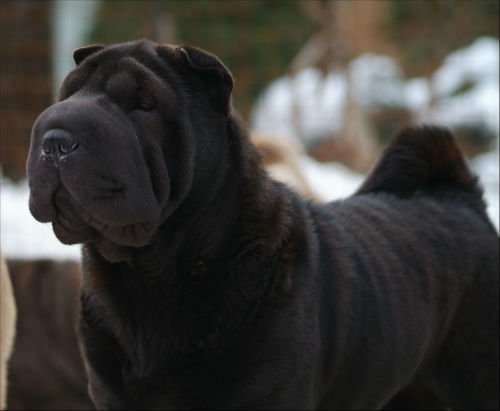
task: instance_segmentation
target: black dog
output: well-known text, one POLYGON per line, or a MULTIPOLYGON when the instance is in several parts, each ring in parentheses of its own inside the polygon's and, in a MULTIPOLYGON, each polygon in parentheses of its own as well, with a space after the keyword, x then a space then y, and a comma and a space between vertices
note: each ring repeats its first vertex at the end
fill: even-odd
POLYGON ((399 406, 416 392, 439 400, 444 407, 479 409, 498 407, 498 237, 486 214, 481 192, 448 131, 436 128, 407 129, 397 137, 359 191, 348 199, 324 205, 311 204, 266 175, 242 125, 231 110, 230 97, 233 84, 231 74, 215 56, 195 48, 163 46, 145 40, 107 47, 94 46, 78 49, 73 56, 78 66, 64 81, 59 102, 42 113, 34 125, 28 167, 31 213, 41 222, 52 222, 56 235, 63 243, 83 243, 84 280, 80 331, 92 398, 99 409, 312 409, 383 408, 398 393, 399 406))

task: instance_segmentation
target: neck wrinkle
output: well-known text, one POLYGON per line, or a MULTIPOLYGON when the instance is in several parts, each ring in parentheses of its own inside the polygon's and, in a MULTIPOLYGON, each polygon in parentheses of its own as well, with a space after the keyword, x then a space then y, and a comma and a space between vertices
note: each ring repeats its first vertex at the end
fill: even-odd
POLYGON ((247 136, 243 135, 237 120, 231 119, 228 123, 228 138, 230 142, 228 153, 228 166, 220 169, 225 171, 218 180, 212 183, 209 190, 202 186, 203 193, 190 193, 184 203, 159 228, 150 245, 135 250, 131 263, 135 270, 143 271, 151 276, 162 277, 167 281, 174 281, 173 275, 187 275, 197 262, 201 260, 212 266, 230 256, 231 252, 227 245, 232 246, 238 234, 245 231, 243 223, 248 215, 258 214, 259 210, 253 210, 262 200, 255 202, 251 200, 262 191, 259 186, 268 186, 267 176, 262 173, 258 153, 248 140, 247 136), (246 209, 248 203, 252 203, 252 210, 246 209), (210 197, 205 196, 208 192, 210 197))
POLYGON ((150 287, 167 290, 173 285, 177 286, 189 277, 197 263, 201 260, 206 266, 205 277, 218 277, 217 282, 225 280, 220 277, 230 264, 249 258, 256 253, 264 260, 272 257, 288 238, 290 223, 287 210, 290 206, 288 199, 281 192, 262 169, 259 153, 244 132, 239 120, 234 118, 228 122, 228 137, 229 141, 228 164, 220 179, 207 190, 201 186, 202 193, 191 193, 184 202, 158 229, 146 247, 128 249, 130 257, 125 263, 134 274, 135 281, 142 279, 150 287), (205 197, 207 192, 211 194, 210 198, 205 197))

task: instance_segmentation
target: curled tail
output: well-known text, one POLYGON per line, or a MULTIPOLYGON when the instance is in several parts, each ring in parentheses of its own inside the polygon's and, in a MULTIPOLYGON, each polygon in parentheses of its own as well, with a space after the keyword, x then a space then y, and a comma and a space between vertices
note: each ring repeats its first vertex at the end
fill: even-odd
POLYGON ((386 192, 401 197, 409 197, 419 192, 426 192, 436 195, 445 195, 451 192, 457 193, 457 190, 476 202, 484 211, 484 203, 482 199, 482 190, 475 175, 470 170, 450 131, 444 128, 428 126, 404 128, 386 149, 376 165, 356 194, 362 194, 378 192, 386 192))

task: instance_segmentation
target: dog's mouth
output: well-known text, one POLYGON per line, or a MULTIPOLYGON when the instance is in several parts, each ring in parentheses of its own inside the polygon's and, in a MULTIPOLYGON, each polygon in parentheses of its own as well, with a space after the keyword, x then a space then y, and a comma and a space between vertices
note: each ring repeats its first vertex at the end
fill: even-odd
POLYGON ((44 193, 37 196, 38 186, 32 187, 30 201, 30 209, 33 215, 37 220, 52 223, 55 235, 63 244, 74 244, 106 240, 121 246, 140 247, 146 245, 157 227, 156 213, 139 207, 135 210, 137 204, 128 207, 128 218, 124 210, 130 202, 128 189, 123 185, 112 179, 101 179, 93 184, 92 189, 90 184, 86 187, 82 183, 78 188, 78 194, 74 194, 74 190, 59 179, 57 183, 53 183, 53 190, 47 189, 51 184, 46 184, 44 193))
MULTIPOLYGON (((86 211, 83 207, 70 204, 67 200, 67 191, 61 190, 55 195, 56 217, 53 223, 54 232, 59 239, 64 243, 81 243, 103 237, 108 240, 119 245, 139 247, 147 244, 156 227, 156 222, 132 222, 128 224, 117 224, 112 221, 103 221, 86 211)), ((101 201, 110 201, 117 196, 120 202, 119 194, 123 192, 122 188, 109 191, 99 191, 98 196, 101 201)))

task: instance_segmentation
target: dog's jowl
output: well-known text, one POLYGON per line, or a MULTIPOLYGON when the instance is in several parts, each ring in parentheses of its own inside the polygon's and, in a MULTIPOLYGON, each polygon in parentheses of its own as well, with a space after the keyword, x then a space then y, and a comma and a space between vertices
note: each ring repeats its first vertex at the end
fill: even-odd
POLYGON ((384 407, 479 409, 498 409, 498 236, 487 217, 479 183, 470 172, 449 131, 434 127, 406 128, 395 138, 358 192, 344 200, 321 205, 307 201, 266 174, 242 124, 231 107, 232 75, 216 56, 193 47, 160 45, 146 40, 109 46, 92 46, 78 49, 74 55, 77 66, 63 82, 59 102, 41 113, 34 125, 28 164, 31 212, 40 222, 50 222, 62 243, 82 243, 84 272, 79 330, 93 400, 99 409, 376 409, 384 407))

